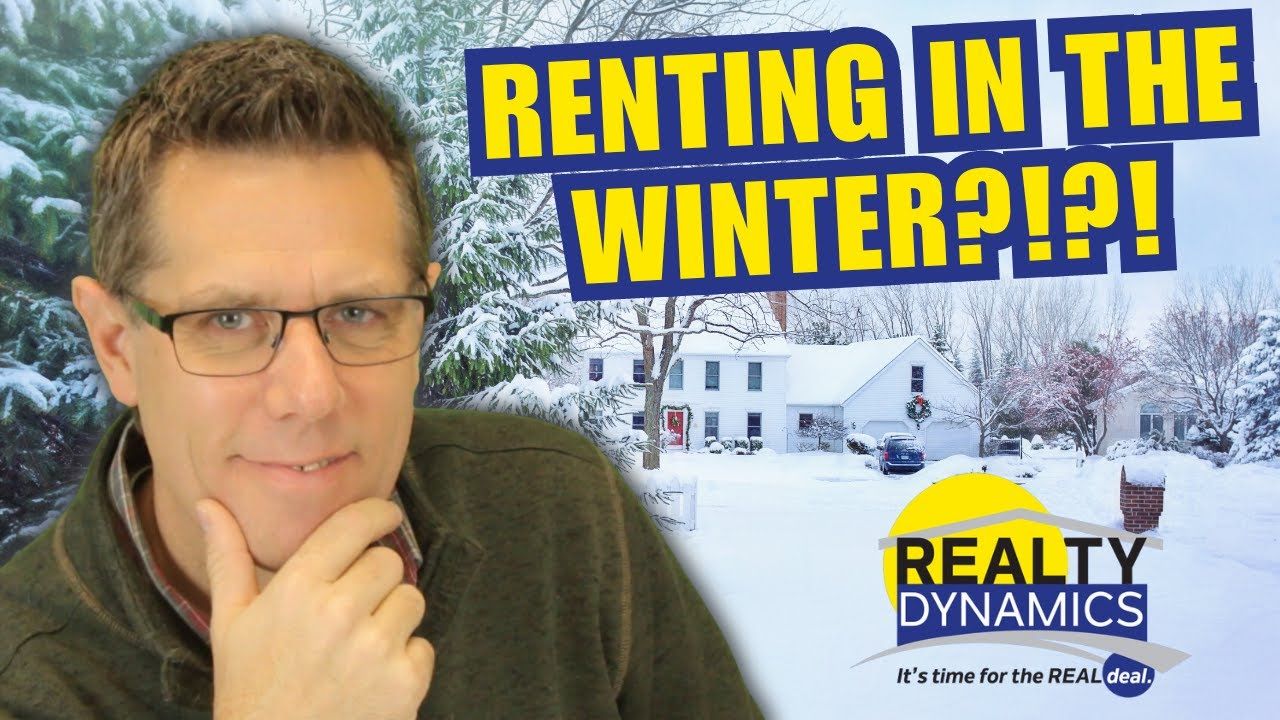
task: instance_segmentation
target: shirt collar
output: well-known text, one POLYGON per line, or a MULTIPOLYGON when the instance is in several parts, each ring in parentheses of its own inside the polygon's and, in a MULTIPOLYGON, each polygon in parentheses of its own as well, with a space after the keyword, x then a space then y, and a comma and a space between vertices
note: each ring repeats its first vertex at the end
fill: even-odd
MULTIPOLYGON (((108 470, 108 484, 111 501, 124 524, 134 548, 154 587, 189 627, 208 644, 209 638, 209 619, 166 578, 153 553, 142 525, 135 498, 135 489, 138 482, 151 471, 150 460, 135 413, 131 413, 117 445, 108 470)), ((402 509, 403 520, 396 530, 380 539, 377 544, 390 547, 398 552, 404 561, 404 582, 417 586, 419 572, 423 564, 423 556, 398 492, 394 490, 390 498, 402 509)))

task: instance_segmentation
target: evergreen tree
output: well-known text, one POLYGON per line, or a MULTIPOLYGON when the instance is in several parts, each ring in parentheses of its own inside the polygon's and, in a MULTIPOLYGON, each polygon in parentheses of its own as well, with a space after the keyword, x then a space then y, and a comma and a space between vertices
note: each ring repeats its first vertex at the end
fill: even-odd
POLYGON ((1236 463, 1272 460, 1280 456, 1280 310, 1268 310, 1259 314, 1258 339, 1245 349, 1239 361, 1239 366, 1243 380, 1237 394, 1244 408, 1237 441, 1233 449, 1233 459, 1236 463))
POLYGON ((333 48, 341 54, 359 52, 401 114, 404 125, 418 140, 417 156, 427 193, 433 232, 433 255, 445 268, 437 289, 438 307, 427 333, 419 404, 453 404, 503 410, 547 418, 585 433, 621 464, 629 464, 636 445, 615 412, 597 412, 603 403, 617 405, 635 390, 628 385, 581 387, 570 397, 558 393, 554 402, 527 379, 560 377, 578 361, 572 340, 595 324, 597 309, 592 303, 572 303, 565 284, 558 229, 549 178, 543 174, 473 178, 470 172, 463 49, 473 47, 527 44, 543 5, 511 3, 501 12, 489 3, 355 0, 328 4, 325 13, 311 17, 312 30, 340 39, 350 48, 333 48), (565 414, 574 403, 593 411, 565 414))
POLYGON ((107 421, 119 410, 103 381, 80 320, 68 299, 71 277, 89 271, 89 246, 86 235, 91 153, 116 107, 170 44, 195 31, 198 21, 161 0, 132 0, 29 3, 0 3, 0 561, 16 547, 18 529, 37 526, 54 516, 81 478, 90 448, 107 421))
POLYGON ((935 324, 929 341, 932 346, 938 353, 944 357, 949 357, 951 350, 949 341, 941 324, 935 324))
POLYGON ((968 381, 976 387, 981 387, 985 381, 981 362, 976 351, 974 351, 971 356, 970 364, 967 375, 968 381))

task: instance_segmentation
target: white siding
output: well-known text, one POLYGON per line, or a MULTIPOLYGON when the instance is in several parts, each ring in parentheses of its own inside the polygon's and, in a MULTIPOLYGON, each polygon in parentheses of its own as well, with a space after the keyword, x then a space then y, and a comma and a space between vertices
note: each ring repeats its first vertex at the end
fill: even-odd
MULTIPOLYGON (((684 355, 684 388, 679 390, 664 387, 663 405, 689 405, 693 412, 690 434, 690 448, 695 449, 702 447, 705 434, 705 412, 710 411, 719 412, 719 437, 747 437, 748 413, 757 412, 761 414, 762 439, 764 446, 778 452, 786 452, 787 446, 785 389, 786 377, 786 356, 752 356, 745 353, 741 356, 727 355, 684 355), (705 390, 706 361, 718 361, 720 365, 720 390, 705 390), (762 362, 762 382, 760 391, 747 390, 748 362, 762 362)), ((586 351, 582 358, 579 382, 587 381, 588 359, 601 356, 604 360, 604 378, 618 377, 631 378, 632 361, 640 355, 614 354, 586 351)), ((642 412, 644 403, 643 389, 638 387, 627 412, 642 412)))
POLYGON ((977 456, 977 426, 954 427, 944 420, 940 408, 946 401, 967 402, 972 400, 974 390, 953 368, 921 340, 912 344, 844 403, 844 417, 857 423, 857 431, 871 434, 878 440, 881 434, 879 429, 892 422, 894 432, 899 426, 921 438, 930 459, 936 459, 958 453, 977 456), (905 404, 914 397, 911 387, 911 369, 914 364, 924 366, 923 394, 930 402, 934 414, 917 429, 914 422, 906 417, 905 404), (936 451, 930 449, 929 430, 936 425, 941 437, 936 451))
MULTIPOLYGON (((787 410, 787 452, 800 452, 800 444, 806 441, 812 446, 816 441, 812 438, 805 438, 798 435, 799 423, 799 414, 804 413, 811 413, 815 415, 824 414, 843 420, 843 407, 836 406, 788 405, 787 410)), ((844 452, 843 437, 832 450, 838 452, 844 452)))

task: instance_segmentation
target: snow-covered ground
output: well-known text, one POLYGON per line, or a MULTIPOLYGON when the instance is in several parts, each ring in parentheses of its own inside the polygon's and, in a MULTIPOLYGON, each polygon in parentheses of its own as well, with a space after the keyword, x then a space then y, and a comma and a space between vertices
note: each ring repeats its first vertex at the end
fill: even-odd
MULTIPOLYGON (((698 529, 667 534, 672 546, 720 622, 767 717, 797 720, 907 717, 994 718, 1160 717, 1164 718, 1275 717, 1280 592, 1280 469, 1251 464, 1220 469, 1190 456, 1162 452, 1139 459, 1160 464, 1168 475, 1164 514, 1156 535, 1164 540, 1164 550, 1145 549, 1135 569, 1135 582, 1149 584, 1148 640, 1189 653, 1190 658, 1157 679, 1148 692, 1132 700, 1115 696, 1102 685, 897 685, 899 667, 969 670, 1100 666, 1053 651, 1002 645, 974 644, 912 650, 854 667, 861 660, 895 645, 894 613, 887 599, 877 543, 909 500, 932 482, 955 473, 979 469, 983 461, 957 456, 932 463, 916 475, 883 477, 849 455, 806 453, 765 456, 664 455, 664 472, 698 478, 698 529)), ((1050 453, 1014 463, 1039 469, 1035 478, 1019 479, 1052 513, 1119 528, 1118 478, 1121 461, 1092 459, 1080 469, 1069 455, 1050 453)))

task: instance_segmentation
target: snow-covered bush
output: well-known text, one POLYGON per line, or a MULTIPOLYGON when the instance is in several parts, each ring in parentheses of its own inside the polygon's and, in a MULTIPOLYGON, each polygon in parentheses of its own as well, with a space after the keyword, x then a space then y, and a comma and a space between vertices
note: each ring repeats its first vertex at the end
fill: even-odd
POLYGON ((1050 448, 1062 451, 1072 451, 1076 449, 1076 444, 1074 440, 1069 434, 1062 433, 1053 436, 1046 444, 1050 448))
POLYGON ((763 449, 764 445, 761 437, 757 436, 749 437, 749 448, 752 453, 756 453, 763 449))
POLYGON ((709 448, 712 444, 717 442, 717 438, 714 436, 706 436, 704 439, 704 448, 709 448))
POLYGON ((1041 450, 1045 448, 1046 444, 1044 440, 1039 434, 1033 436, 1030 444, 1030 448, 1034 450, 1041 450))
POLYGON ((1197 445, 1192 445, 1189 449, 1190 454, 1210 462, 1217 468, 1225 467, 1231 460, 1231 454, 1226 452, 1219 452, 1203 446, 1197 445))
POLYGON ((1139 456, 1155 451, 1165 451, 1186 452, 1188 448, 1184 443, 1174 438, 1166 438, 1162 431, 1153 431, 1145 438, 1133 440, 1123 440, 1113 443, 1106 453, 1107 459, 1112 460, 1124 457, 1139 456))
POLYGON ((724 452, 724 446, 719 442, 713 441, 707 445, 707 451, 713 454, 720 454, 724 452))
POLYGON ((739 446, 734 448, 734 455, 748 455, 750 451, 746 448, 739 446))
POLYGON ((870 455, 874 453, 876 446, 876 441, 872 436, 861 433, 851 433, 845 437, 846 448, 852 453, 862 455, 870 455))
POLYGON ((734 447, 746 450, 750 450, 750 444, 749 439, 745 437, 740 436, 733 439, 734 447))

